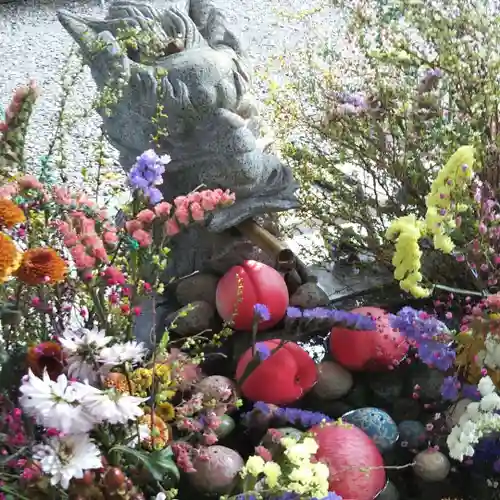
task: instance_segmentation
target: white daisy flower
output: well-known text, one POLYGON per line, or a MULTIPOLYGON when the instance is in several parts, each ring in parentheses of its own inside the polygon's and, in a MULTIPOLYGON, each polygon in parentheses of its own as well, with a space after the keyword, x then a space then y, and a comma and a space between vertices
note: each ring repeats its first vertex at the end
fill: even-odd
POLYGON ((96 365, 100 352, 112 339, 112 337, 106 336, 105 332, 96 330, 89 330, 83 327, 67 329, 59 339, 67 358, 68 367, 67 372, 69 377, 94 382, 98 381, 98 372, 96 365))
POLYGON ((125 424, 131 420, 135 420, 145 414, 139 405, 145 402, 148 398, 141 398, 124 394, 112 389, 103 391, 87 384, 80 384, 79 392, 81 396, 81 402, 86 411, 97 421, 102 422, 108 422, 112 424, 125 424))
POLYGON ((51 484, 54 485, 60 484, 64 489, 68 489, 71 479, 82 479, 86 470, 97 469, 102 467, 100 452, 96 445, 92 442, 87 434, 76 434, 68 436, 51 438, 47 444, 43 445, 36 445, 33 450, 34 452, 33 458, 38 461, 43 472, 51 477, 51 484))
POLYGON ((19 400, 21 406, 26 413, 36 419, 37 424, 47 428, 54 428, 66 434, 88 432, 96 422, 87 414, 79 403, 76 390, 68 381, 67 377, 63 374, 58 377, 56 381, 52 381, 46 370, 42 378, 36 377, 30 369, 20 388, 21 396, 19 400))
POLYGON ((144 358, 147 353, 147 349, 143 343, 139 343, 135 341, 130 341, 125 343, 117 344, 102 349, 99 358, 100 363, 108 367, 115 366, 128 362, 133 364, 140 363, 144 358))

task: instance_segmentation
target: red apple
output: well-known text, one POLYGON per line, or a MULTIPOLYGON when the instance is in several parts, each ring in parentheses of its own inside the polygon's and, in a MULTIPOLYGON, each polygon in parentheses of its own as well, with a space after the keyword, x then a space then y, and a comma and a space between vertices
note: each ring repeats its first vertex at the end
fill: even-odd
MULTIPOLYGON (((314 386, 317 380, 317 371, 315 363, 306 351, 293 342, 287 342, 284 346, 262 361, 244 381, 241 389, 244 396, 253 401, 262 401, 269 404, 286 405, 295 402, 314 386)), ((237 382, 243 375, 249 362, 253 359, 251 348, 240 357, 236 371, 237 382)), ((281 342, 278 338, 259 343, 260 346, 264 345, 271 351, 277 347, 281 342)))
POLYGON ((350 312, 373 317, 376 324, 376 330, 372 331, 366 330, 355 330, 339 326, 332 329, 329 342, 331 352, 337 361, 345 367, 352 370, 378 370, 396 366, 405 356, 409 347, 407 341, 398 331, 391 328, 389 321, 389 313, 380 308, 370 307, 360 307, 350 312))
POLYGON ((320 461, 328 465, 330 471, 329 482, 329 490, 347 500, 373 500, 385 485, 386 481, 383 458, 374 443, 362 430, 348 424, 329 423, 316 426, 309 431, 314 434, 319 447, 316 458, 320 461))
POLYGON ((246 261, 240 266, 234 266, 219 280, 216 292, 216 306, 219 314, 224 321, 233 323, 236 330, 251 330, 254 319, 254 305, 261 304, 266 306, 270 314, 270 319, 259 323, 259 330, 264 330, 273 327, 284 317, 289 303, 289 296, 287 287, 283 277, 275 269, 262 263, 254 261, 246 261))

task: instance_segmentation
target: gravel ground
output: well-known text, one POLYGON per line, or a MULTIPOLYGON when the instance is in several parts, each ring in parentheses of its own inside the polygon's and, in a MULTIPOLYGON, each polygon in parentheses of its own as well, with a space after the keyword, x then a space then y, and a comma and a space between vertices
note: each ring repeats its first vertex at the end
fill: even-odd
MULTIPOLYGON (((36 169, 39 156, 45 154, 54 135, 61 96, 61 77, 66 71, 67 57, 73 45, 72 41, 57 21, 56 9, 63 8, 82 14, 100 16, 104 14, 98 1, 29 1, 25 2, 19 1, 0 5, 0 106, 6 106, 14 88, 32 78, 37 81, 42 91, 31 125, 28 156, 30 160, 30 169, 36 169)), ((217 4, 224 9, 235 32, 240 35, 257 72, 266 69, 270 57, 278 55, 285 49, 290 50, 323 40, 330 35, 338 21, 334 11, 325 11, 306 22, 297 21, 286 17, 320 5, 320 0, 242 0, 218 0, 217 4)), ((70 177, 78 183, 78 173, 83 162, 89 161, 87 151, 99 133, 99 119, 95 116, 77 124, 71 134, 67 149, 67 155, 72 165, 70 177)), ((92 100, 95 90, 90 74, 86 70, 82 75, 68 104, 69 114, 80 113, 92 100)), ((257 79, 255 83, 256 94, 265 97, 265 88, 257 79)), ((152 2, 157 8, 166 4, 165 0, 152 2)))

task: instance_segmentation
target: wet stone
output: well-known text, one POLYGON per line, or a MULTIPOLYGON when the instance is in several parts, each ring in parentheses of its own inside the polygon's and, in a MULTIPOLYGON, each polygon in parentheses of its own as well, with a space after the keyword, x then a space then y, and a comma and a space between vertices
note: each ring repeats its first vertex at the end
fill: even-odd
POLYGON ((219 280, 218 276, 211 274, 201 273, 184 279, 177 285, 175 293, 177 300, 181 306, 185 306, 193 302, 202 301, 206 302, 215 307, 215 303, 217 284, 219 280))
POLYGON ((290 298, 290 306, 299 307, 304 309, 324 306, 328 305, 330 301, 328 296, 325 291, 315 283, 309 282, 300 286, 290 298))
POLYGON ((421 412, 420 406, 418 402, 410 398, 401 398, 394 403, 391 415, 397 423, 406 420, 417 420, 421 412))
POLYGON ((392 372, 391 373, 375 374, 370 379, 369 386, 376 396, 387 402, 393 402, 401 395, 403 388, 403 379, 392 372))
POLYGON ((190 304, 169 315, 166 321, 167 328, 171 325, 170 329, 176 333, 183 336, 194 335, 209 329, 215 316, 215 307, 204 301, 198 301, 190 304))
POLYGON ((332 361, 325 361, 317 365, 318 375, 318 380, 313 389, 313 394, 320 399, 326 400, 337 399, 347 394, 353 386, 353 379, 351 373, 340 365, 332 361))
POLYGON ((425 481, 432 482, 436 482, 443 481, 448 476, 451 467, 450 462, 446 456, 441 452, 430 449, 421 452, 415 456, 415 460, 414 473, 420 478, 425 481))
POLYGON ((399 500, 400 496, 398 491, 394 484, 390 481, 388 481, 384 489, 376 496, 375 500, 399 500))
POLYGON ((418 386, 419 388, 417 392, 421 400, 432 402, 440 399, 441 395, 441 389, 445 376, 442 372, 422 365, 417 370, 412 377, 412 387, 418 386))

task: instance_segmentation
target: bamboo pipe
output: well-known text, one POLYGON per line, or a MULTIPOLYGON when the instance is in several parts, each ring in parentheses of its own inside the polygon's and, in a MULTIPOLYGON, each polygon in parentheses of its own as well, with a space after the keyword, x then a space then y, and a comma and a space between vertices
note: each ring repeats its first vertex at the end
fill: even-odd
POLYGON ((285 271, 290 272, 294 270, 298 273, 302 282, 315 281, 308 271, 307 268, 286 245, 269 232, 256 223, 254 220, 249 219, 236 226, 240 233, 251 241, 255 245, 260 248, 275 260, 280 268, 285 271))

